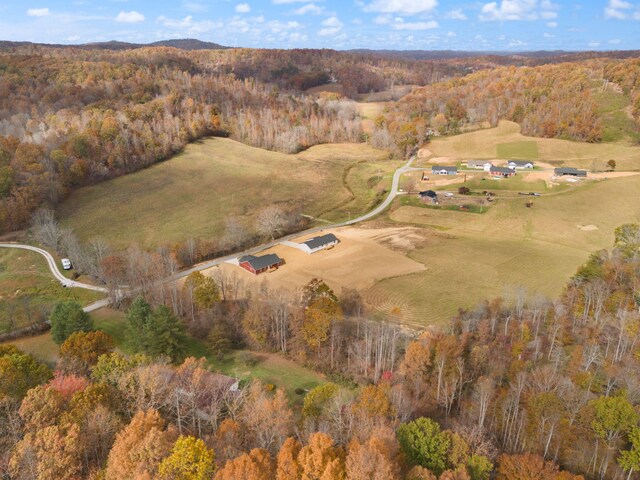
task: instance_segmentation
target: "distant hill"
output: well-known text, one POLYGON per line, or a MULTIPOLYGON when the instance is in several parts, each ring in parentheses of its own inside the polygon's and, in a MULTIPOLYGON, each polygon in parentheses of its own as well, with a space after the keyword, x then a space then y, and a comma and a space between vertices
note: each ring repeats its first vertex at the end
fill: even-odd
POLYGON ((203 41, 196 39, 173 39, 159 41, 147 44, 141 44, 117 41, 99 42, 71 45, 24 42, 0 41, 0 49, 30 46, 46 47, 53 48, 75 48, 91 50, 93 49, 100 50, 111 50, 116 51, 158 46, 171 47, 187 50, 225 49, 230 47, 223 46, 216 43, 203 41))
POLYGON ((548 64, 550 60, 559 61, 572 61, 596 58, 617 58, 622 59, 640 57, 640 50, 610 51, 562 51, 564 50, 511 52, 505 51, 466 51, 444 50, 382 50, 356 49, 349 52, 361 54, 366 54, 411 60, 441 60, 475 58, 493 59, 497 63, 506 63, 499 60, 529 59, 533 64, 537 60, 542 60, 548 64))

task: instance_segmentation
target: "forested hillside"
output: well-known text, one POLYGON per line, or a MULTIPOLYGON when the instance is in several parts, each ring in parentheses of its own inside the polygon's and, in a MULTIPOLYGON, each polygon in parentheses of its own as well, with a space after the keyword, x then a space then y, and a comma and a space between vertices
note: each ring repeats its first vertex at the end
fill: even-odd
POLYGON ((206 135, 227 135, 251 145, 290 153, 322 142, 361 142, 360 124, 350 101, 313 99, 300 94, 303 89, 331 81, 339 81, 347 95, 384 89, 395 82, 425 84, 462 69, 438 63, 421 63, 318 50, 271 51, 263 50, 229 50, 185 51, 162 47, 120 51, 45 48, 32 46, 7 49, 0 57, 0 232, 21 228, 34 208, 45 203, 53 205, 75 187, 137 170, 172 155, 189 142, 206 135))
POLYGON ((521 124, 523 135, 591 142, 602 141, 604 120, 598 101, 598 94, 612 81, 616 85, 611 87, 630 98, 635 129, 640 131, 640 96, 638 74, 640 70, 640 60, 635 58, 624 60, 594 60, 527 67, 508 66, 481 70, 469 75, 417 89, 405 97, 378 123, 387 127, 399 147, 404 150, 425 142, 429 128, 447 134, 456 133, 466 125, 476 125, 485 122, 494 127, 502 118, 521 124))
POLYGON ((94 332, 90 318, 71 302, 59 304, 51 315, 53 339, 61 346, 54 370, 9 345, 0 347, 0 469, 13 479, 82 478, 238 479, 410 480, 549 480, 636 478, 640 465, 640 385, 638 381, 640 320, 640 226, 627 224, 617 229, 614 249, 595 253, 568 284, 562 297, 552 302, 523 295, 489 301, 472 311, 461 311, 446 331, 427 331, 418 336, 367 318, 357 292, 349 289, 336 294, 321 281, 313 281, 295 295, 265 289, 245 301, 236 297, 238 280, 192 274, 181 290, 175 286, 153 293, 160 287, 150 284, 128 308, 125 341, 117 346, 136 355, 114 353, 114 340, 103 332, 94 332), (205 339, 212 356, 223 358, 231 344, 243 344, 296 359, 327 373, 332 380, 307 392, 301 389, 288 398, 281 386, 252 382, 234 390, 228 378, 212 373, 204 360, 187 359, 186 327, 190 334, 205 339))

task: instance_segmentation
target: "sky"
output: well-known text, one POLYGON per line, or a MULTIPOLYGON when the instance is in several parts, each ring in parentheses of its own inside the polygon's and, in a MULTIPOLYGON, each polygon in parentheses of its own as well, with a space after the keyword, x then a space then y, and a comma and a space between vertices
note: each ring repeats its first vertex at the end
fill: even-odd
POLYGON ((0 40, 8 40, 72 44, 113 40, 143 43, 175 38, 195 38, 234 47, 356 49, 515 51, 548 50, 609 50, 640 49, 640 0, 287 0, 0 0, 0 40))

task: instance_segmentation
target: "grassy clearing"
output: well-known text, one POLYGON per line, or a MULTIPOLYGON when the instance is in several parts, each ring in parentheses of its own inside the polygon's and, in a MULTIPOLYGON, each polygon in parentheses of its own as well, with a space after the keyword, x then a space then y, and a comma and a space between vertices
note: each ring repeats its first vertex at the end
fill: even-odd
POLYGON ((104 297, 101 293, 83 289, 71 288, 64 288, 51 274, 44 258, 37 253, 23 250, 1 248, 0 253, 0 334, 29 325, 36 318, 45 318, 51 308, 56 302, 66 300, 73 300, 83 305, 87 305, 104 297))
POLYGON ((640 141, 640 134, 637 130, 633 120, 625 110, 631 103, 629 96, 616 91, 610 88, 603 92, 601 88, 596 88, 593 93, 593 97, 596 101, 599 112, 603 117, 603 141, 610 142, 628 141, 634 143, 640 141))
POLYGON ((584 183, 555 195, 536 197, 532 209, 524 205, 531 197, 500 198, 483 216, 407 205, 392 209, 388 218, 400 225, 424 226, 425 244, 407 252, 409 257, 425 265, 426 271, 380 281, 365 293, 369 302, 385 313, 396 312, 397 321, 415 325, 446 324, 459 307, 472 308, 483 300, 508 295, 518 286, 524 286, 531 295, 541 294, 553 298, 559 294, 568 279, 593 251, 612 246, 614 229, 622 223, 640 221, 640 179, 635 176, 584 183), (585 226, 594 226, 598 229, 581 229, 585 226))
POLYGON ((614 159, 617 163, 617 170, 640 170, 640 147, 622 143, 605 143, 593 144, 563 140, 528 137, 521 134, 519 124, 502 120, 497 128, 485 129, 449 137, 434 139, 427 148, 436 156, 445 156, 466 159, 495 158, 496 152, 496 145, 521 142, 536 142, 539 160, 557 165, 575 166, 594 170, 606 170, 606 164, 609 159, 614 159))
POLYGON ((504 159, 517 159, 534 160, 538 159, 538 151, 536 142, 532 141, 523 141, 519 142, 515 142, 498 144, 496 147, 497 157, 504 159))
POLYGON ((260 209, 266 205, 277 204, 286 207, 302 206, 303 213, 313 216, 348 206, 354 214, 365 211, 371 200, 390 180, 383 178, 378 182, 368 182, 378 168, 386 175, 397 167, 396 163, 388 161, 388 154, 364 144, 333 144, 316 146, 296 155, 287 155, 255 148, 227 139, 211 138, 187 146, 183 152, 171 159, 141 171, 77 191, 59 209, 58 213, 65 226, 71 226, 83 241, 99 234, 117 247, 125 247, 134 242, 146 247, 175 242, 191 237, 208 238, 223 234, 225 218, 232 215, 242 217, 250 225, 260 209))

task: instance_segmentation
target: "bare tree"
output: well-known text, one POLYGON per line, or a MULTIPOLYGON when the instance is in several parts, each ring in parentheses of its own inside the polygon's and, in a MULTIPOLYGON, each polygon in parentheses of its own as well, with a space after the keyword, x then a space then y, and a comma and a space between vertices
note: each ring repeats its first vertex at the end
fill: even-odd
POLYGON ((283 210, 279 206, 272 205, 261 210, 256 220, 256 230, 260 233, 271 238, 273 240, 278 233, 281 233, 287 222, 286 216, 283 210))
POLYGON ((32 217, 31 230, 37 242, 38 242, 46 246, 57 250, 62 233, 60 226, 56 219, 53 210, 46 208, 41 208, 34 213, 32 217))

